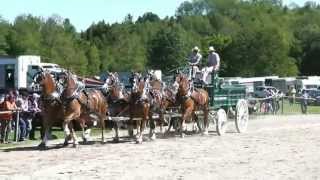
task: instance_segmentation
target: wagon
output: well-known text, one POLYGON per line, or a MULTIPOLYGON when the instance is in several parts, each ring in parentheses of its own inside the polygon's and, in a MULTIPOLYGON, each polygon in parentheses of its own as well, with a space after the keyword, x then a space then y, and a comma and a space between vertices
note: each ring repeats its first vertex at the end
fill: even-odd
POLYGON ((248 106, 246 98, 246 87, 243 85, 227 85, 223 84, 223 79, 218 77, 217 74, 212 73, 209 82, 211 83, 207 85, 200 84, 195 82, 195 87, 204 88, 208 92, 209 96, 209 121, 214 123, 218 135, 222 135, 225 133, 228 122, 232 120, 235 122, 235 126, 238 133, 246 131, 248 124, 249 117, 249 113, 248 106))

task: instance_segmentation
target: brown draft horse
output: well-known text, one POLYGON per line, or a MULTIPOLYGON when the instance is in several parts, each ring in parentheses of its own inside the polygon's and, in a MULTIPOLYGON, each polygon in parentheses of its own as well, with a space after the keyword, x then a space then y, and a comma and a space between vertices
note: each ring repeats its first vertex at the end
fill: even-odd
MULTIPOLYGON (((109 75, 107 79, 106 80, 105 87, 107 91, 107 99, 109 110, 108 115, 112 117, 123 116, 129 116, 129 94, 125 91, 123 87, 120 83, 117 73, 110 73, 107 75, 109 75)), ((115 131, 115 135, 114 140, 115 142, 119 142, 119 127, 121 122, 117 121, 113 123, 113 128, 115 131)))
POLYGON ((149 99, 143 97, 146 89, 145 89, 147 84, 141 76, 140 74, 135 73, 133 76, 133 86, 131 92, 129 104, 130 119, 129 122, 129 135, 131 131, 131 124, 133 124, 134 117, 135 118, 142 118, 141 120, 137 119, 136 122, 137 133, 136 136, 136 142, 138 143, 142 143, 143 136, 143 132, 145 128, 148 119, 150 107, 149 99))
POLYGON ((42 123, 44 134, 42 137, 42 141, 39 145, 40 148, 46 148, 47 146, 47 142, 49 134, 49 131, 53 124, 57 124, 58 123, 62 125, 63 119, 63 111, 62 104, 60 100, 60 96, 58 92, 57 93, 57 88, 54 80, 52 76, 49 72, 41 72, 35 76, 35 81, 39 83, 42 88, 42 91, 40 100, 41 110, 42 108, 41 115, 43 120, 42 123))
POLYGON ((64 110, 64 121, 63 126, 67 137, 70 133, 68 126, 69 126, 71 131, 71 136, 73 140, 73 145, 75 148, 78 144, 77 138, 73 127, 71 121, 76 120, 80 122, 80 126, 84 129, 86 125, 92 123, 92 115, 96 115, 100 122, 101 129, 102 133, 102 142, 104 142, 104 131, 105 125, 104 121, 108 118, 106 117, 107 111, 107 103, 104 96, 100 91, 92 89, 86 90, 78 84, 75 76, 71 73, 67 73, 65 84, 65 88, 62 94, 62 98, 64 110))
POLYGON ((167 113, 168 110, 173 111, 171 110, 177 109, 176 98, 177 93, 178 89, 178 86, 174 86, 170 87, 163 87, 162 94, 160 109, 159 117, 160 121, 160 130, 162 134, 162 131, 163 123, 168 123, 168 127, 169 126, 166 132, 163 133, 169 133, 171 128, 173 124, 171 123, 174 121, 170 120, 169 122, 166 122, 164 117, 165 113, 167 113))
POLYGON ((176 78, 176 83, 180 84, 179 85, 177 96, 177 101, 181 106, 182 114, 182 118, 180 126, 181 137, 184 137, 183 129, 185 122, 191 119, 192 118, 197 121, 197 117, 195 113, 195 111, 200 110, 202 110, 204 115, 204 125, 203 134, 206 135, 208 134, 208 125, 209 101, 208 92, 203 89, 195 89, 191 94, 190 91, 190 84, 187 76, 186 76, 182 74, 178 74, 176 78))

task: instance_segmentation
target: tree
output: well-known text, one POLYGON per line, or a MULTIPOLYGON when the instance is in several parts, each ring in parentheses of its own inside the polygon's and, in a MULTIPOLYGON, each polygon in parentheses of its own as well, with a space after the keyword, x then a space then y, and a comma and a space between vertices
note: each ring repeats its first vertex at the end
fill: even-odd
POLYGON ((8 42, 7 41, 8 36, 9 32, 9 27, 10 29, 8 22, 7 22, 0 17, 0 55, 6 55, 8 54, 9 46, 8 42))
POLYGON ((160 18, 158 17, 159 16, 151 12, 146 12, 148 13, 143 14, 143 16, 141 16, 137 19, 137 23, 141 23, 152 22, 156 22, 160 21, 160 18))
POLYGON ((156 34, 154 39, 150 41, 150 46, 148 52, 149 65, 154 69, 160 69, 164 72, 167 72, 171 70, 184 64, 185 62, 185 58, 187 54, 186 51, 186 47, 184 43, 182 38, 184 33, 185 33, 181 27, 177 25, 172 26, 174 27, 167 27, 162 29, 156 34))

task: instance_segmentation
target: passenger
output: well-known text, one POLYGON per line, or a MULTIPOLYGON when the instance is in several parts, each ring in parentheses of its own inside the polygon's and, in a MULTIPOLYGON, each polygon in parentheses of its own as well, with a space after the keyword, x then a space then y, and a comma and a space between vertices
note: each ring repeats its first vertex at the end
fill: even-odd
POLYGON ((202 70, 203 75, 202 80, 203 83, 208 84, 207 79, 207 75, 208 77, 209 73, 217 73, 219 71, 220 65, 220 58, 219 54, 216 53, 215 50, 213 46, 210 46, 209 48, 209 52, 207 66, 204 68, 202 70))
POLYGON ((202 55, 200 54, 200 50, 196 45, 192 50, 192 52, 189 58, 189 62, 188 62, 190 66, 189 71, 189 80, 194 79, 197 72, 199 72, 199 67, 198 67, 202 58, 202 55))

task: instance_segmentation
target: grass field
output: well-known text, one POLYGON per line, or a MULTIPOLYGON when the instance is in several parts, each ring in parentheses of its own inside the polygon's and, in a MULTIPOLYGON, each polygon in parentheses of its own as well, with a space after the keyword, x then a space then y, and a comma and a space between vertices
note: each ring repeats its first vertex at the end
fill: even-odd
MULTIPOLYGON (((293 103, 295 104, 290 104, 288 100, 284 100, 283 103, 280 101, 280 108, 278 112, 276 113, 279 114, 287 115, 294 114, 302 114, 301 107, 300 103, 299 102, 293 103), (283 105, 283 107, 281 106, 283 105)), ((320 106, 308 105, 307 108, 307 114, 320 114, 320 106)), ((258 115, 270 114, 272 113, 268 113, 256 112, 253 114, 258 115)), ((256 106, 259 107, 259 104, 256 106)))
MULTIPOLYGON (((16 142, 14 140, 14 132, 13 129, 9 135, 9 143, 5 144, 1 144, 0 142, 0 149, 3 148, 4 148, 19 146, 34 144, 37 144, 41 142, 40 135, 40 131, 38 130, 35 131, 35 136, 36 140, 28 140, 16 142)), ((52 138, 55 139, 63 139, 65 135, 64 136, 64 131, 60 129, 53 129, 52 132, 52 138)), ((101 130, 97 128, 93 128, 91 132, 91 136, 98 136, 101 134, 101 130)), ((82 131, 77 131, 76 134, 77 132, 78 140, 80 136, 81 137, 82 131)), ((110 130, 105 130, 105 132, 109 131, 110 130)), ((81 138, 79 139, 82 140, 81 138)))

